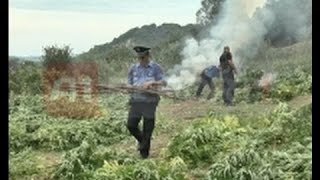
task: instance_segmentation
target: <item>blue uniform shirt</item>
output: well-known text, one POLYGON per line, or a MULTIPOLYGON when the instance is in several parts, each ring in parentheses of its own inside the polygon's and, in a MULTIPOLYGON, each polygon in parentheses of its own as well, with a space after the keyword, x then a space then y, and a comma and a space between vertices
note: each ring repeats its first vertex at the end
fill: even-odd
POLYGON ((204 72, 207 77, 211 78, 215 77, 219 77, 220 73, 219 74, 219 69, 215 66, 211 65, 213 66, 210 66, 206 68, 205 68, 204 72))
MULTIPOLYGON (((152 61, 151 61, 146 65, 144 66, 139 63, 135 64, 134 65, 130 67, 128 75, 128 84, 135 86, 140 86, 149 81, 155 81, 164 80, 164 75, 162 69, 160 65, 152 61)), ((157 95, 152 95, 145 93, 139 93, 135 92, 137 93, 132 93, 131 98, 131 102, 150 102, 159 101, 159 96, 157 95)))

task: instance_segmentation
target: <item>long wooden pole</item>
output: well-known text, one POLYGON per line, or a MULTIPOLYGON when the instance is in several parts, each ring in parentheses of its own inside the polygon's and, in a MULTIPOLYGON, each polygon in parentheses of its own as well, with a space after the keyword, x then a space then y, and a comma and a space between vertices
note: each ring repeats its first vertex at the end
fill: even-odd
POLYGON ((175 92, 172 90, 161 90, 151 89, 147 89, 137 86, 128 86, 124 85, 116 86, 111 86, 100 84, 84 84, 78 83, 74 85, 76 86, 65 85, 61 84, 60 89, 62 91, 67 91, 69 92, 75 90, 80 94, 86 94, 105 93, 109 91, 113 92, 130 93, 136 92, 147 93, 156 94, 170 98, 177 99, 181 99, 177 97, 176 98, 175 92), (94 91, 89 92, 85 92, 84 89, 85 87, 90 88, 94 91))

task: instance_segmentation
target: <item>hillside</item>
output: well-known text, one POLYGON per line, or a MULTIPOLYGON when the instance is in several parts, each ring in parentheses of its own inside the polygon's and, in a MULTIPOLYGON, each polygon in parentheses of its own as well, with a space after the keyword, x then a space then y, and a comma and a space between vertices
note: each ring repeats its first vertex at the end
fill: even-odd
POLYGON ((110 62, 118 58, 113 55, 118 51, 123 50, 122 54, 124 54, 122 61, 130 56, 125 56, 131 53, 122 49, 125 48, 131 50, 131 47, 138 45, 142 45, 150 47, 154 49, 161 48, 163 44, 169 44, 182 41, 183 37, 190 36, 195 36, 199 29, 198 25, 189 24, 185 26, 181 26, 177 24, 163 24, 157 27, 154 23, 149 25, 145 25, 141 27, 137 27, 130 30, 116 38, 114 38, 111 42, 100 45, 96 45, 87 52, 79 55, 76 59, 84 59, 82 60, 91 59, 106 59, 110 62))
POLYGON ((162 64, 164 69, 168 69, 181 62, 182 58, 180 54, 184 46, 184 38, 191 37, 199 38, 200 26, 198 25, 190 24, 185 26, 181 26, 177 24, 163 24, 157 27, 154 23, 150 25, 146 25, 139 28, 137 27, 132 29, 116 38, 111 42, 100 45, 96 45, 87 52, 74 57, 76 61, 90 61, 96 62, 99 66, 99 81, 103 83, 123 83, 130 65, 136 62, 135 54, 132 48, 137 45, 147 46, 152 48, 152 55, 157 58, 157 62, 162 64))

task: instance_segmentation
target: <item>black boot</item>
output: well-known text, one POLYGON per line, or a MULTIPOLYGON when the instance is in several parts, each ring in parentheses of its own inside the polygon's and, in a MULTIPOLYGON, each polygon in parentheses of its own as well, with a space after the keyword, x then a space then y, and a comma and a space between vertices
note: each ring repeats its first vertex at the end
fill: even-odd
POLYGON ((143 159, 147 159, 149 155, 149 150, 145 149, 141 149, 140 152, 141 158, 143 159))
POLYGON ((139 149, 141 157, 144 159, 148 158, 149 155, 150 143, 148 140, 142 139, 144 140, 140 143, 140 147, 139 149))

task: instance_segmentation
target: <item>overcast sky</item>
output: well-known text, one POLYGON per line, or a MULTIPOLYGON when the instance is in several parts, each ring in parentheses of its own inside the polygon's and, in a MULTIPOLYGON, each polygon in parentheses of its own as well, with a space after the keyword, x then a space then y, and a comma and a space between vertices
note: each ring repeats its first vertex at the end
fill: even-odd
POLYGON ((134 27, 139 27, 154 23, 158 25, 165 23, 177 23, 181 25, 185 25, 196 21, 196 12, 201 6, 200 0, 99 0, 9 0, 9 55, 21 56, 42 55, 42 47, 49 45, 70 45, 74 53, 78 54, 87 51, 95 45, 103 44, 110 41, 134 27))

